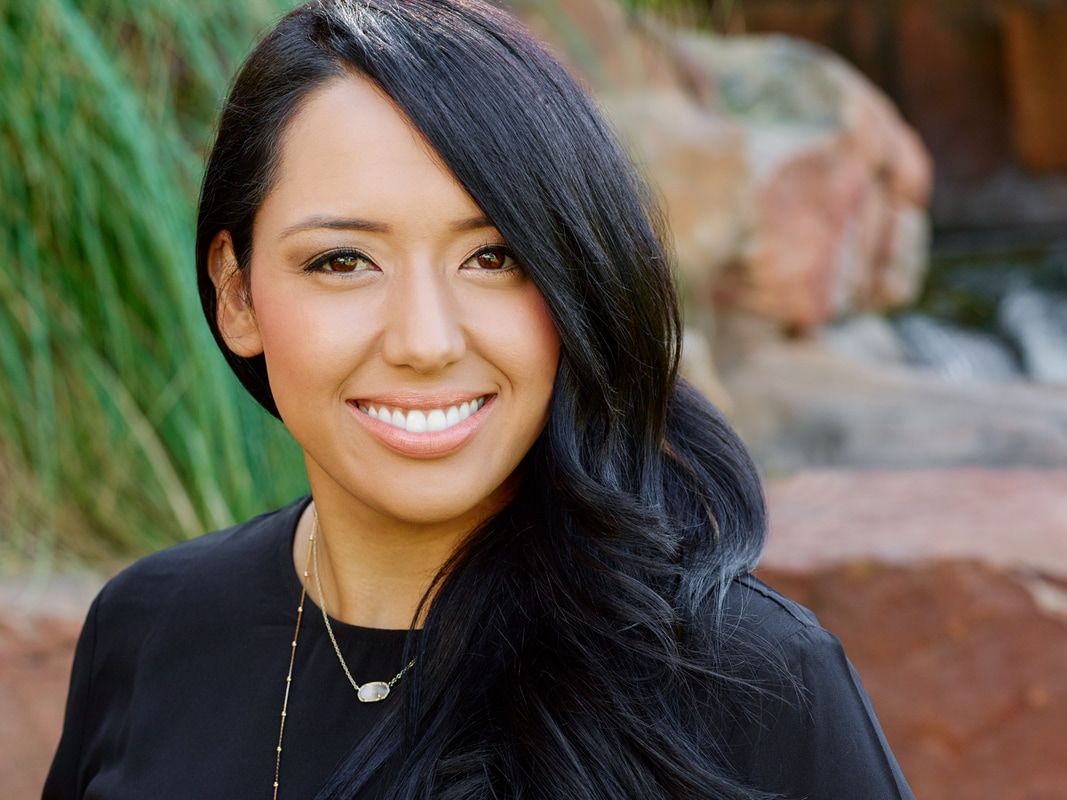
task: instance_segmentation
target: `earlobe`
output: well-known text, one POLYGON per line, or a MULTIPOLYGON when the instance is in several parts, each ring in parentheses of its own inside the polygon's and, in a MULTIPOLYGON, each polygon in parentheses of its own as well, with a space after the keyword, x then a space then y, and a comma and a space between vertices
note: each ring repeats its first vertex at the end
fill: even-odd
POLYGON ((216 291, 217 307, 217 322, 220 333, 228 348, 236 355, 247 358, 258 355, 264 351, 252 305, 250 288, 247 283, 247 270, 240 271, 229 232, 224 230, 216 234, 209 249, 207 263, 209 274, 216 291))

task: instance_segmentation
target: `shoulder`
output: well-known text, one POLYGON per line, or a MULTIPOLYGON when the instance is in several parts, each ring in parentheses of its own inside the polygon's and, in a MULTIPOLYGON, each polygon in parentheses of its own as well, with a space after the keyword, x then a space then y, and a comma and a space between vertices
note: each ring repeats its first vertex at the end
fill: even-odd
POLYGON ((210 532, 190 540, 173 545, 143 557, 123 569, 106 582, 94 602, 97 616, 121 623, 125 627, 151 623, 161 615, 184 608, 194 598, 207 602, 219 599, 219 593, 237 585, 248 586, 251 580, 262 580, 272 561, 276 561, 278 549, 286 527, 291 528, 304 504, 302 499, 231 526, 210 532))
POLYGON ((782 643, 799 634, 825 632, 814 613, 809 609, 781 593, 750 573, 735 577, 728 587, 725 597, 725 611, 727 620, 743 626, 748 632, 774 643, 782 643))
POLYGON ((719 631, 725 642, 732 643, 744 659, 745 676, 768 691, 757 693, 761 705, 775 708, 778 715, 788 708, 798 721, 814 721, 813 710, 817 701, 828 699, 815 696, 817 691, 844 692, 854 671, 838 638, 824 627, 812 611, 751 574, 745 574, 735 578, 725 592, 723 618, 719 631))
POLYGON ((247 630, 248 617, 268 613, 271 586, 276 590, 288 539, 306 499, 145 556, 114 575, 95 596, 88 611, 75 650, 62 735, 43 790, 46 797, 80 797, 85 765, 109 752, 121 752, 121 741, 130 731, 135 719, 157 719, 159 691, 173 698, 175 686, 189 686, 188 674, 206 675, 203 663, 233 640, 235 630, 247 630))
POLYGON ((822 626, 812 611, 751 574, 747 573, 734 578, 724 594, 722 621, 717 629, 724 645, 731 646, 740 659, 739 669, 742 675, 758 687, 754 692, 753 704, 765 709, 761 716, 765 722, 768 708, 774 708, 777 715, 788 709, 797 715, 797 720, 811 720, 816 688, 834 691, 847 689, 843 679, 851 674, 852 667, 838 638, 822 626), (826 682, 841 684, 827 687, 826 682))
MULTIPOLYGON (((787 679, 789 686, 797 688, 798 682, 809 683, 817 672, 840 673, 851 667, 842 644, 837 636, 822 626, 814 612, 751 574, 736 577, 728 588, 725 597, 724 620, 725 631, 733 633, 766 656, 762 666, 787 679)), ((810 692, 800 689, 802 703, 810 692)))

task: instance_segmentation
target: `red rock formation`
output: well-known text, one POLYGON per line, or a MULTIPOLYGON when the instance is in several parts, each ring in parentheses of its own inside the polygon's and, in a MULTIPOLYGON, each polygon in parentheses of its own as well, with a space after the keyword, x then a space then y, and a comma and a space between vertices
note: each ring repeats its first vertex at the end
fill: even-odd
POLYGON ((769 485, 773 531, 759 576, 815 611, 823 625, 839 636, 867 686, 890 741, 918 797, 931 800, 1062 800, 1067 782, 1067 470, 926 470, 909 472, 811 472, 769 485))

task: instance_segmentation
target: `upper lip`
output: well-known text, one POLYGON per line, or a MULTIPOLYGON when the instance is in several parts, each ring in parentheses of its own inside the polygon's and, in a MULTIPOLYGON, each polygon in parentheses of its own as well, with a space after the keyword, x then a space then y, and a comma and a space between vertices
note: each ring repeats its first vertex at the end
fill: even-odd
POLYGON ((384 393, 366 397, 352 398, 348 401, 360 404, 378 406, 387 406, 395 408, 422 409, 444 408, 476 400, 495 393, 491 392, 463 391, 459 390, 446 390, 432 393, 403 391, 384 393))

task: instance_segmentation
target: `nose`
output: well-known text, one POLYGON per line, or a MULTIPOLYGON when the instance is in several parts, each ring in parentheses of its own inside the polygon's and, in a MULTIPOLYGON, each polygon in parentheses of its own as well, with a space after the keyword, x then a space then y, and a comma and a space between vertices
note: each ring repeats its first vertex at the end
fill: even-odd
POLYGON ((420 373, 429 373, 440 370, 460 359, 465 352, 466 341, 455 299, 445 280, 428 269, 411 271, 408 277, 397 280, 388 302, 386 330, 383 345, 383 358, 394 366, 406 366, 420 373))

